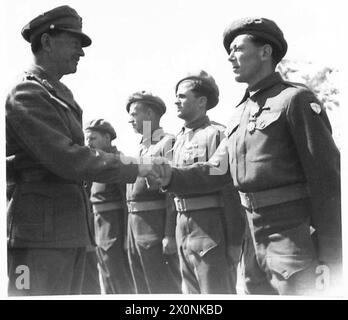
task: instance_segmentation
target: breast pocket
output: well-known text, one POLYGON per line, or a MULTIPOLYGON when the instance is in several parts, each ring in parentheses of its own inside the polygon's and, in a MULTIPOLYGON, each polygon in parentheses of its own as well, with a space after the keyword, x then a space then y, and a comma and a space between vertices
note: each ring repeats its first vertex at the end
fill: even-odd
POLYGON ((276 123, 280 117, 281 113, 282 112, 266 112, 268 113, 263 113, 257 118, 256 123, 256 129, 261 131, 266 130, 276 123))
POLYGON ((206 148, 201 146, 198 144, 187 144, 184 149, 183 152, 183 162, 185 165, 189 165, 198 162, 203 162, 208 160, 207 155, 206 148))

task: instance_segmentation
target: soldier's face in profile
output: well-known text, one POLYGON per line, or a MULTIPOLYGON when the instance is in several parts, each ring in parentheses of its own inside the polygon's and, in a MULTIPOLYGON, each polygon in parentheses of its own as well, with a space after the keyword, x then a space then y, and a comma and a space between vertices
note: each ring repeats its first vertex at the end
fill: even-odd
POLYGON ((255 45, 252 41, 248 35, 243 34, 236 37, 233 41, 230 46, 230 54, 228 59, 232 64, 233 71, 237 82, 241 82, 248 83, 249 85, 253 83, 260 73, 262 65, 262 47, 255 45))
POLYGON ((108 135, 109 134, 98 132, 99 131, 86 130, 85 133, 85 137, 86 145, 91 148, 99 149, 104 150, 110 147, 111 146, 110 139, 108 135))
POLYGON ((201 101, 201 97, 196 97, 195 92, 192 91, 192 81, 184 81, 179 84, 176 94, 176 99, 175 103, 177 107, 177 116, 185 121, 189 121, 194 119, 199 111, 201 101))
POLYGON ((55 36, 50 37, 51 39, 51 50, 50 55, 51 59, 59 73, 63 75, 73 73, 75 73, 77 69, 77 65, 81 56, 84 56, 84 52, 83 52, 80 38, 72 33, 63 32, 55 36))
POLYGON ((129 122, 132 126, 135 132, 142 134, 143 134, 144 130, 144 126, 147 124, 151 124, 151 118, 148 112, 148 108, 145 106, 140 102, 135 102, 130 105, 129 111, 129 115, 130 117, 129 122))

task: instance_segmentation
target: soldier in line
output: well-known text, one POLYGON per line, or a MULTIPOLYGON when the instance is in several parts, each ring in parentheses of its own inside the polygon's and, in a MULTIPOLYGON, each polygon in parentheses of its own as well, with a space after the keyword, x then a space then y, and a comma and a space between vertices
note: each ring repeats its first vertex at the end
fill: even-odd
MULTIPOLYGON (((95 238, 97 246, 96 251, 98 259, 98 265, 101 275, 104 292, 107 294, 125 294, 134 293, 133 283, 130 272, 125 244, 127 217, 127 212, 125 198, 126 184, 104 183, 93 182, 90 191, 90 198, 94 220, 94 224, 95 238)), ((116 154, 118 151, 116 146, 112 146, 112 142, 116 137, 116 133, 111 124, 103 119, 96 119, 89 122, 85 128, 85 136, 86 144, 91 148, 99 149, 105 152, 116 154)))
MULTIPOLYGON (((203 191, 194 193, 187 190, 183 192, 179 189, 175 191, 174 201, 177 213, 176 237, 180 260, 180 268, 184 283, 185 293, 217 294, 236 293, 236 273, 241 251, 241 246, 244 233, 244 223, 238 194, 231 184, 224 188, 223 194, 220 190, 207 192, 203 191), (224 195, 230 198, 224 203, 224 195)), ((207 161, 213 154, 224 136, 222 132, 225 128, 221 125, 210 121, 206 112, 217 105, 219 98, 219 91, 214 79, 204 71, 200 70, 189 74, 176 83, 176 104, 178 117, 186 122, 177 136, 173 151, 173 167, 184 167, 199 161, 207 161)))
MULTIPOLYGON (((138 177, 134 184, 127 184, 128 228, 128 256, 135 287, 137 293, 181 293, 181 282, 175 237, 175 214, 172 203, 168 196, 159 192, 159 187, 157 183, 150 187, 146 178, 138 177)), ((145 90, 131 95, 127 102, 126 109, 130 116, 129 122, 137 133, 141 133, 142 137, 139 147, 139 156, 155 157, 159 156, 163 157, 171 155, 174 140, 174 136, 165 132, 160 126, 160 120, 166 109, 164 102, 158 97, 145 90)))
POLYGON ((22 29, 22 37, 31 44, 34 60, 34 64, 8 94, 6 101, 6 155, 11 161, 7 177, 13 180, 8 182, 12 186, 7 210, 9 295, 80 294, 86 253, 86 246, 92 243, 91 227, 88 223, 89 207, 89 200, 84 189, 83 180, 118 183, 134 182, 138 174, 144 176, 150 173, 151 164, 138 164, 137 159, 90 149, 84 145, 84 137, 81 124, 82 110, 76 102, 71 92, 60 80, 64 75, 76 72, 79 59, 84 56, 83 48, 91 45, 91 39, 82 32, 82 19, 75 10, 68 6, 60 6, 42 14, 31 21, 22 29), (23 281, 17 281, 19 275, 23 281))
POLYGON ((196 188, 205 188, 221 186, 232 178, 235 186, 239 190, 242 204, 248 217, 249 232, 244 253, 246 292, 254 294, 288 294, 295 295, 330 293, 339 282, 342 262, 341 248, 340 173, 340 155, 332 137, 331 127, 325 111, 315 95, 305 86, 285 81, 274 69, 287 52, 287 43, 281 30, 273 21, 263 18, 247 18, 235 21, 225 30, 223 37, 224 46, 229 55, 236 81, 246 83, 248 87, 242 100, 235 109, 233 120, 229 123, 226 138, 220 145, 212 162, 179 169, 163 166, 156 169, 165 177, 160 182, 170 191, 191 192, 196 188), (226 175, 216 175, 218 166, 224 163, 228 158, 229 166, 222 165, 226 175))

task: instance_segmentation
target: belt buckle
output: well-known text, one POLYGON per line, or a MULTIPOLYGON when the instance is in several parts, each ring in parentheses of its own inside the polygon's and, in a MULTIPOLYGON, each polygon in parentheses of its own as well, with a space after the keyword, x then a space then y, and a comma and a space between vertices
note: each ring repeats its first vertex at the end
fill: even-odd
POLYGON ((186 204, 185 199, 176 198, 175 201, 177 209, 179 212, 183 212, 186 211, 186 204))
POLYGON ((128 212, 132 213, 133 212, 132 209, 132 203, 128 202, 127 203, 128 212))

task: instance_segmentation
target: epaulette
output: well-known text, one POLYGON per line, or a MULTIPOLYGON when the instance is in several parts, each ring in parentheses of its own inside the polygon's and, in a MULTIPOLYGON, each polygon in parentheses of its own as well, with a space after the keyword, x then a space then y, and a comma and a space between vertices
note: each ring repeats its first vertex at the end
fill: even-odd
POLYGON ((175 142, 175 136, 171 134, 165 133, 160 137, 160 140, 156 143, 160 146, 161 146, 165 145, 168 141, 172 141, 174 140, 175 142))
POLYGON ((220 131, 224 131, 226 128, 226 126, 222 124, 215 121, 212 121, 211 119, 210 123, 211 125, 220 131))
POLYGON ((61 105, 68 109, 70 109, 67 103, 60 98, 59 99, 56 95, 56 92, 52 86, 46 79, 42 79, 36 75, 28 72, 25 72, 25 75, 23 80, 35 81, 36 82, 47 92, 50 97, 56 101, 61 105))
POLYGON ((25 72, 25 75, 23 80, 32 80, 37 82, 41 85, 46 89, 51 92, 54 92, 54 88, 52 86, 46 79, 42 79, 36 75, 28 72, 25 72))
POLYGON ((310 90, 310 88, 304 84, 302 83, 287 81, 285 80, 282 82, 289 86, 297 88, 302 88, 310 90))

